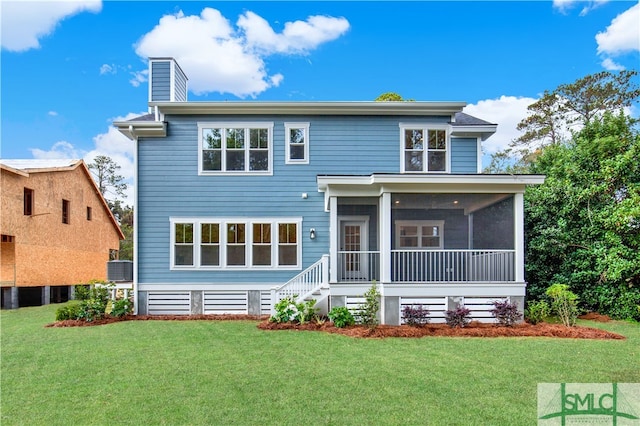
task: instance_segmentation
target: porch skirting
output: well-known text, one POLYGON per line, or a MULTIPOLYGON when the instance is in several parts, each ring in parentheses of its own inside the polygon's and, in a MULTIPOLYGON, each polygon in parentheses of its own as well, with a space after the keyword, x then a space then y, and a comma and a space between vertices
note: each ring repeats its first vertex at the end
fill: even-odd
MULTIPOLYGON (((493 302, 497 300, 507 300, 517 305, 520 312, 524 312, 524 306, 526 283, 477 283, 461 285, 457 283, 406 284, 398 283, 377 285, 381 298, 379 318, 381 324, 398 325, 403 324, 402 311, 405 306, 415 306, 420 305, 430 311, 430 319, 432 323, 440 323, 445 321, 445 311, 454 309, 458 306, 464 306, 471 310, 471 316, 473 320, 490 323, 495 321, 489 310, 493 308, 493 302)), ((362 283, 356 284, 331 284, 330 307, 345 306, 356 311, 359 305, 364 302, 363 294, 371 287, 371 283, 362 283)))

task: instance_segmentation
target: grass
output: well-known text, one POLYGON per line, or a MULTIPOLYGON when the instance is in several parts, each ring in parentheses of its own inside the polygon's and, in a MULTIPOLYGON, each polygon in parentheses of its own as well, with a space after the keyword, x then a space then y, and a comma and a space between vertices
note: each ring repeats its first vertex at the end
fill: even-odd
POLYGON ((525 425, 536 424, 536 384, 546 382, 640 382, 640 325, 621 322, 587 324, 627 336, 623 341, 576 340, 544 338, 440 338, 368 340, 314 332, 258 330, 255 322, 159 321, 137 321, 83 328, 44 328, 52 321, 58 304, 1 312, 1 425, 292 425, 297 424, 334 425, 348 424, 525 425))

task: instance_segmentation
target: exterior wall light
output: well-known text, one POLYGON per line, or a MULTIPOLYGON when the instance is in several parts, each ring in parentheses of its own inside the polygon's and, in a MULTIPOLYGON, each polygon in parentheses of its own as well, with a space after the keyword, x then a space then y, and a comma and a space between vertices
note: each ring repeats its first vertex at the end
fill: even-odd
POLYGON ((308 194, 306 193, 302 193, 302 199, 306 199, 308 198, 308 194))
POLYGON ((312 240, 316 238, 316 232, 314 228, 312 228, 311 227, 310 232, 309 236, 311 240, 312 238, 312 240))

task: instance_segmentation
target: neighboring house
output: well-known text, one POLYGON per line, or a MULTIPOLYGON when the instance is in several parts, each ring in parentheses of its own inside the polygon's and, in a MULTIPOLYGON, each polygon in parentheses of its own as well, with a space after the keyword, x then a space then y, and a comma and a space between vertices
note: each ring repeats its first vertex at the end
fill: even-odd
POLYGON ((1 159, 0 163, 1 181, 1 217, 0 230, 2 235, 0 280, 2 287, 2 308, 8 308, 65 301, 72 297, 73 285, 87 282, 92 279, 106 279, 108 260, 116 258, 120 240, 125 238, 83 160, 13 160, 1 159))
POLYGON ((543 183, 543 175, 481 175, 481 142, 496 132, 496 125, 462 113, 463 102, 187 102, 187 78, 172 58, 154 58, 150 60, 149 115, 113 124, 135 142, 136 168, 136 211, 134 282, 138 314, 270 313, 274 302, 287 295, 316 298, 324 309, 337 306, 356 307, 374 282, 382 294, 381 321, 387 324, 400 324, 403 305, 421 304, 429 308, 435 321, 442 321, 445 311, 461 303, 470 308, 475 318, 488 318, 492 301, 507 298, 523 308, 525 292, 524 261, 523 195, 526 185, 543 183))

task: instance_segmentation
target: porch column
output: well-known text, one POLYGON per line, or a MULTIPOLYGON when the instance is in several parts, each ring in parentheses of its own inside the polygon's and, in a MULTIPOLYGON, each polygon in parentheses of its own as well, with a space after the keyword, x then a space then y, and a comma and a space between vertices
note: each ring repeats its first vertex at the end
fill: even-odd
POLYGON ((337 197, 330 197, 329 202, 330 224, 330 283, 338 283, 338 244, 339 240, 338 217, 338 210, 337 197))
POLYGON ((382 283, 391 283, 391 245, 391 193, 386 192, 381 195, 379 218, 380 216, 379 227, 380 255, 380 274, 382 283))
POLYGON ((525 273, 524 272, 524 228, 524 193, 516 193, 514 197, 514 231, 515 265, 515 282, 524 282, 525 273))

